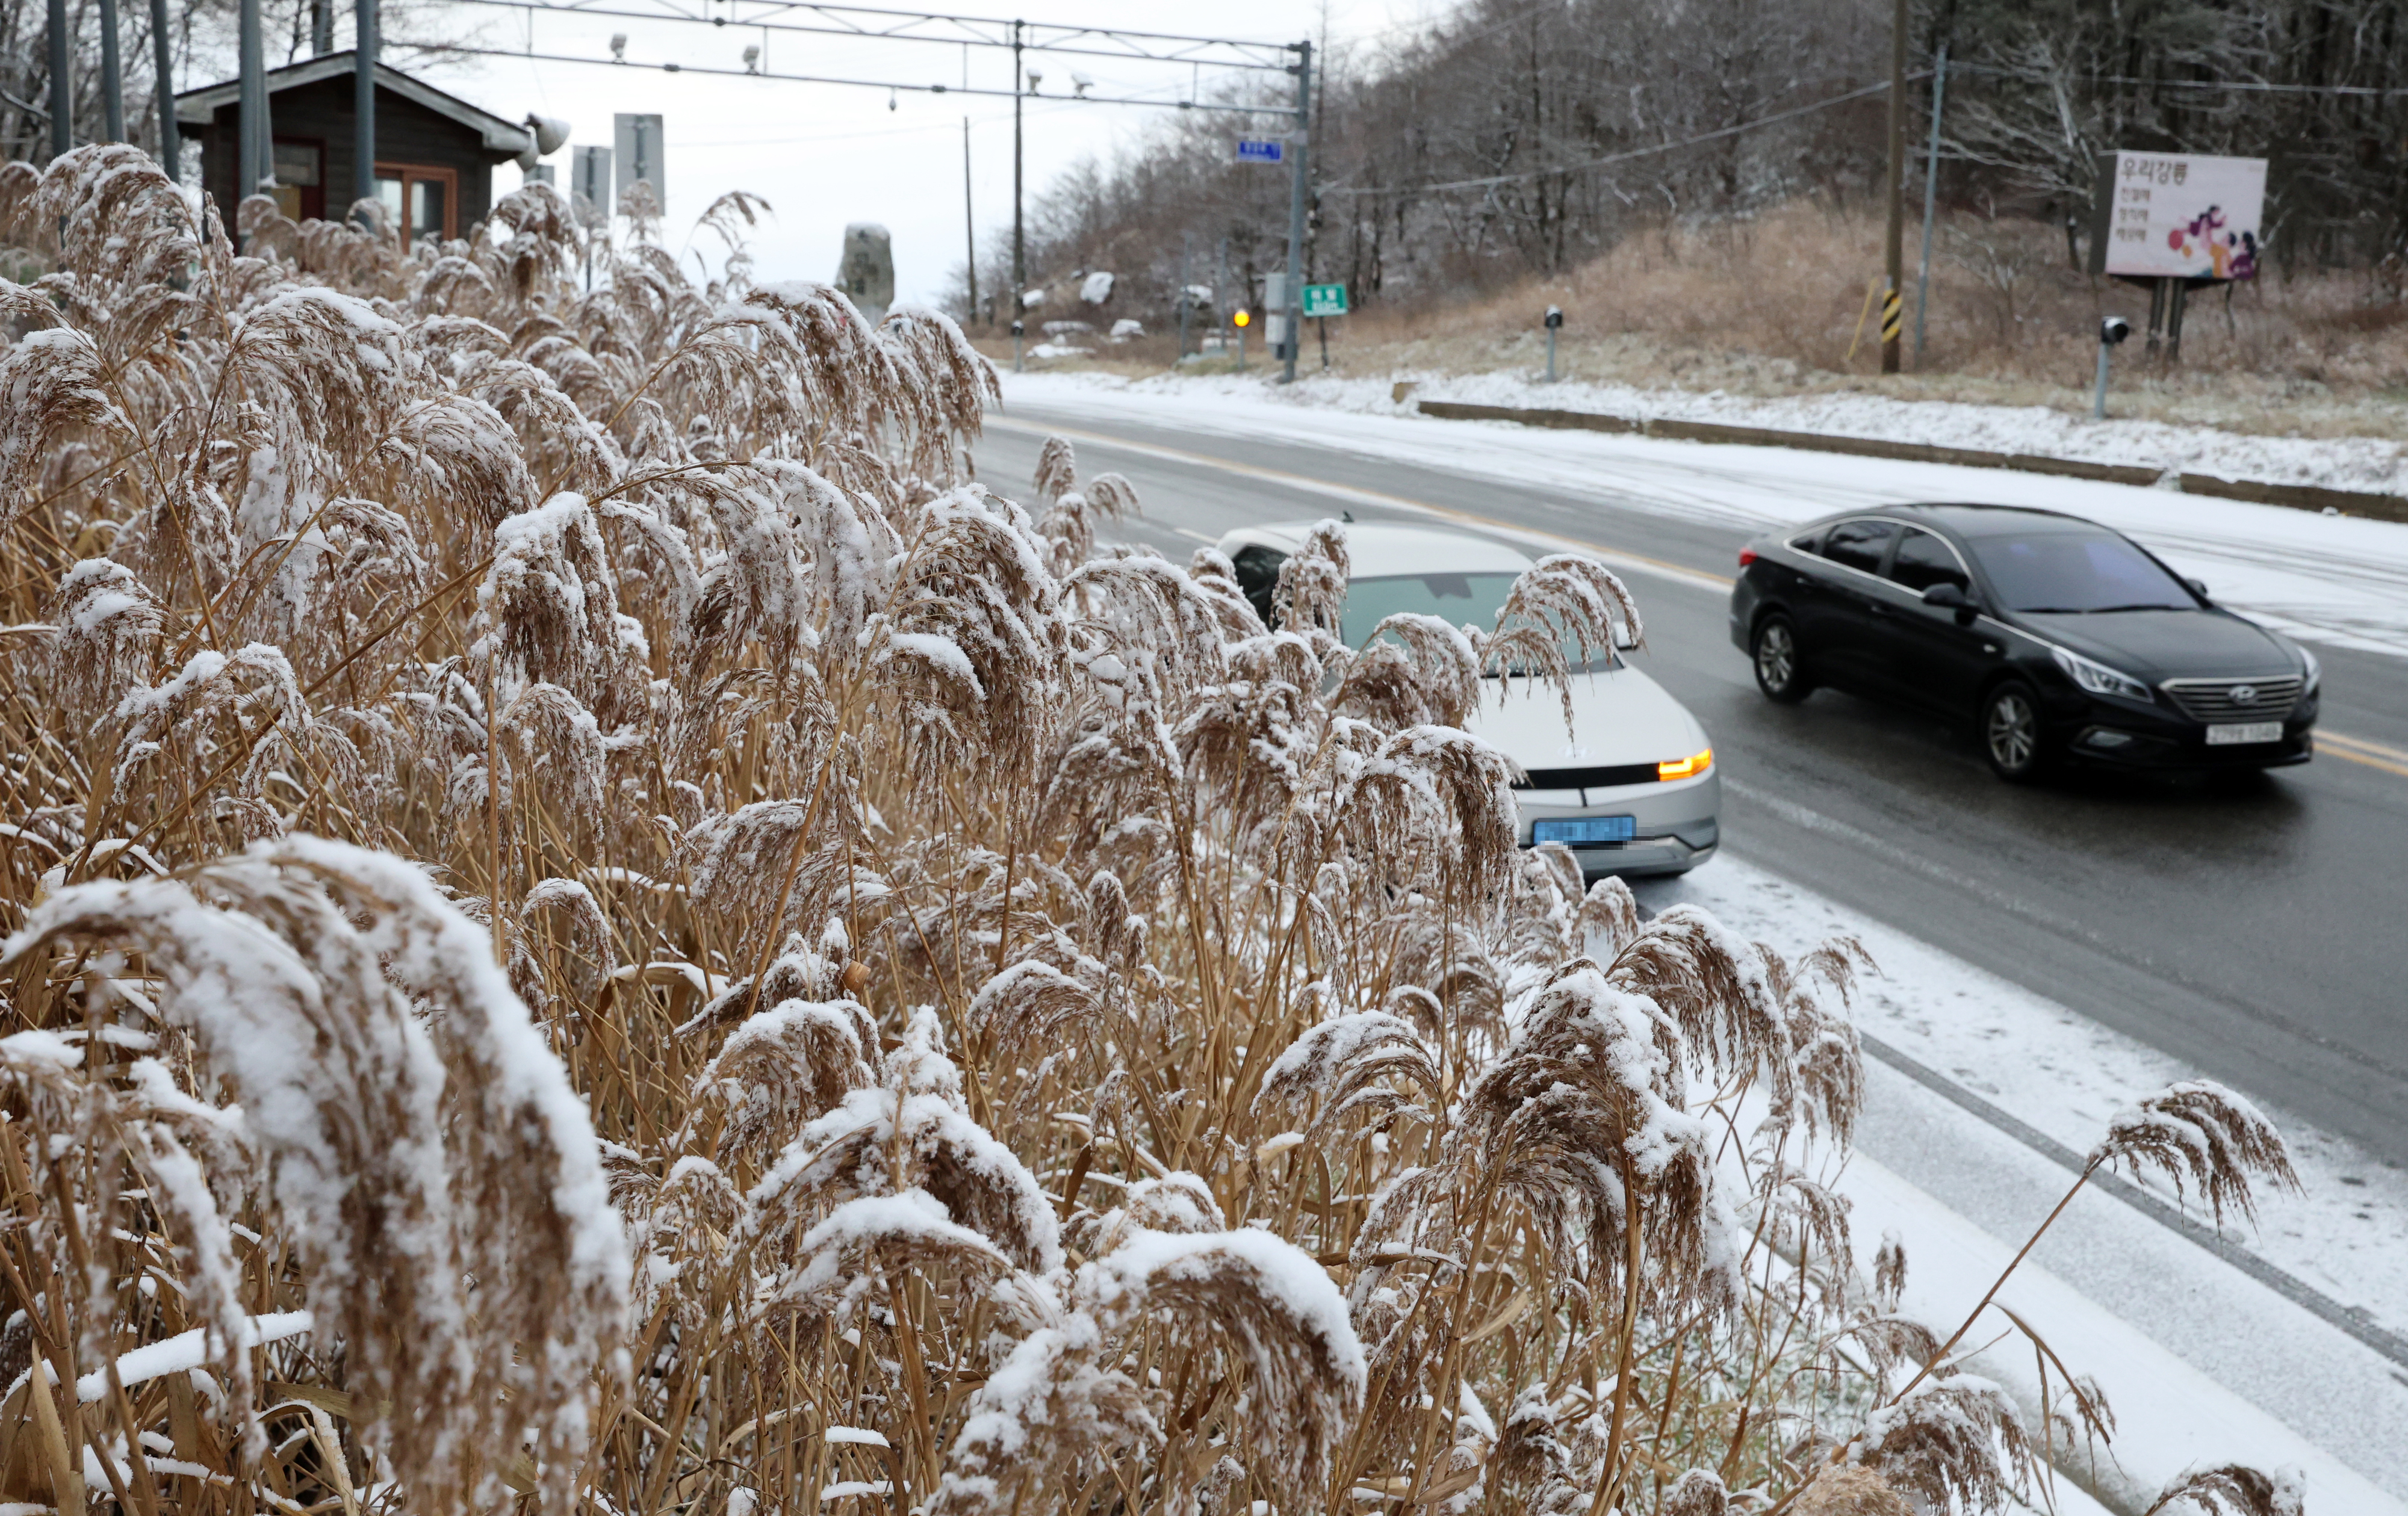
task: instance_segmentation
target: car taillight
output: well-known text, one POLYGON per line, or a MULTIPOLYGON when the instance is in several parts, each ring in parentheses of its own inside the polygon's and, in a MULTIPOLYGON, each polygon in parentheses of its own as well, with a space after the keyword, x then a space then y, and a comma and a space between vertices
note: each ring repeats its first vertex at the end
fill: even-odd
POLYGON ((1699 752, 1683 759, 1661 762, 1657 765, 1658 781, 1667 781, 1690 778, 1707 771, 1711 766, 1713 760, 1713 750, 1709 748, 1699 752))
POLYGON ((1757 554, 1752 547, 1742 547, 1740 551, 1738 557, 1739 565, 1743 568, 1750 565, 1756 561, 1757 554))

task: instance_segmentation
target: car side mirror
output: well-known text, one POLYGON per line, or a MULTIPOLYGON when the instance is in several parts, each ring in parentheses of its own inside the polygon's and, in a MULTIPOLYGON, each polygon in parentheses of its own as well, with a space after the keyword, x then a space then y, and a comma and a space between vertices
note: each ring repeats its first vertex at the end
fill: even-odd
POLYGON ((1970 625, 1979 610, 1963 587, 1952 582, 1943 581, 1928 586, 1920 598, 1928 607, 1953 611, 1959 625, 1970 625))
POLYGON ((2202 580, 2195 578, 2184 579, 2185 586, 2202 601, 2212 599, 2207 584, 2202 580))

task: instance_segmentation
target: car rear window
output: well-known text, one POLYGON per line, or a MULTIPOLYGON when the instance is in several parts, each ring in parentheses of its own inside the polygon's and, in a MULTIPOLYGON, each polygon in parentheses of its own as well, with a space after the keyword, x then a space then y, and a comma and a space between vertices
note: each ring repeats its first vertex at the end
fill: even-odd
POLYGON ((1973 555, 2008 609, 2026 612, 2100 613, 2126 610, 2196 608, 2197 601, 2180 581, 2128 540, 2105 532, 2061 532, 1973 538, 1973 555))
POLYGON ((1884 552, 1890 539, 1899 530, 1896 522, 1875 520, 1861 520, 1842 522, 1832 528, 1822 549, 1822 555, 1830 561, 1869 573, 1879 573, 1884 552))

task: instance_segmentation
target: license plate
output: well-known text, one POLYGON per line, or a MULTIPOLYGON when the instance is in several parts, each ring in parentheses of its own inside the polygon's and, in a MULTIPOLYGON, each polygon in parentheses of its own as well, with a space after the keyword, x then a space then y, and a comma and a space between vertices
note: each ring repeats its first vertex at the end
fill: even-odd
POLYGON ((2280 741, 2283 736, 2284 724, 2280 722, 2209 725, 2206 730, 2206 744, 2212 746, 2247 745, 2280 741))
POLYGON ((1541 820, 1533 822, 1533 843, 1554 842, 1572 846, 1629 842, 1635 838, 1635 817, 1627 815, 1614 816, 1541 820))

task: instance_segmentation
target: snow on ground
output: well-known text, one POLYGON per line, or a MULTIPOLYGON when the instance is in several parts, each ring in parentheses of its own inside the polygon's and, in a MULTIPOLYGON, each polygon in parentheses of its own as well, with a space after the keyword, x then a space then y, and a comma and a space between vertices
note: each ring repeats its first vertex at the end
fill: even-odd
MULTIPOLYGON (((1608 500, 1618 507, 1682 519, 1766 528, 1881 501, 1975 500, 2061 509, 2105 522, 2143 541, 2183 573, 2203 579, 2220 601, 2297 636, 2408 657, 2408 525, 2038 474, 1484 422, 1442 421, 1406 413, 1369 380, 1313 379, 1284 391, 1240 377, 1165 377, 1134 382, 1101 375, 1008 375, 1004 406, 1174 425, 1187 431, 1302 443, 1608 500)), ((1871 396, 1825 397, 1940 413, 1915 440, 2059 452, 2043 439, 1982 433, 1978 406, 1907 406, 1871 396)), ((2281 444, 2327 460, 2319 482, 2372 488, 2376 479, 2344 478, 2358 448, 2396 450, 2391 443, 2254 438, 2200 431, 2197 447, 2281 444)), ((2181 466, 2267 478, 2275 471, 2219 465, 2203 452, 2181 466)), ((1732 415, 1715 418, 1779 425, 1777 417, 1732 415)), ((2109 423, 2173 434, 2183 429, 2109 423)))
MULTIPOLYGON (((2408 1498, 2408 1370, 2117 1198, 2093 1190, 2067 1209, 2004 1300, 2034 1321, 2074 1373, 2100 1373, 2125 1429, 2112 1492, 2126 1496, 2203 1457, 2299 1462, 2307 1444, 2324 1450, 2325 1500, 2311 1494, 2310 1511, 2401 1509, 2339 1496, 2349 1468, 2408 1498)), ((1742 934, 1794 954, 1835 935, 1858 937, 1880 969, 1861 982, 1853 1011, 1862 1030, 2078 1152, 2092 1148, 2119 1107, 2197 1071, 2041 997, 1727 853, 1682 879, 1641 885, 1650 908, 1695 901, 1742 934)), ((1868 1098, 1855 1162, 1842 1186, 1856 1201, 1856 1240, 1867 1262, 1885 1229, 1900 1230, 1908 1250, 1911 1308, 1943 1334, 1950 1332, 2072 1180, 2064 1167, 1884 1063, 1868 1059, 1868 1098)), ((2408 1327, 2408 1174, 2272 1110, 2290 1142, 2304 1193, 2264 1197, 2258 1229, 2234 1224, 2227 1236, 2296 1280, 2396 1333, 2408 1327)), ((2011 1385, 2033 1380, 2028 1351, 2000 1350, 1982 1367, 2011 1385)), ((2162 1200, 2180 1200, 2163 1182, 2143 1181, 2162 1200)))
MULTIPOLYGON (((1853 1015, 1863 1031, 2080 1153, 2097 1145, 2114 1114, 2139 1097, 2200 1073, 2176 1059, 1727 853, 1672 885, 1649 887, 1648 897, 1694 899, 1742 934, 1792 954, 1833 936, 1856 936, 1880 969, 1861 981, 1853 1015)), ((2362 1309, 2393 1334, 2408 1338, 2408 1171, 2275 1111, 2270 1111, 2290 1144, 2304 1193, 2266 1197, 2258 1232, 2237 1229, 2230 1238, 2332 1299, 2362 1309)), ((2142 1185, 2172 1205, 2182 1201, 2170 1185, 2150 1179, 2142 1185)))
MULTIPOLYGON (((1948 446, 2208 474, 2225 478, 2408 495, 2408 448, 2386 438, 2273 436, 2136 420, 2096 421, 2046 408, 1900 400, 1878 393, 1846 393, 1770 398, 1582 382, 1545 384, 1525 371, 1449 377, 1401 372, 1382 379, 1306 375, 1291 389, 1273 391, 1264 376, 1166 376, 1139 385, 1247 396, 1273 393, 1281 403, 1376 415, 1408 416, 1421 399, 1588 412, 1637 419, 1690 421, 1948 446), (1393 398, 1398 380, 1415 386, 1404 402, 1393 398)), ((1054 381, 1120 383, 1110 376, 1049 376, 1054 381)))

